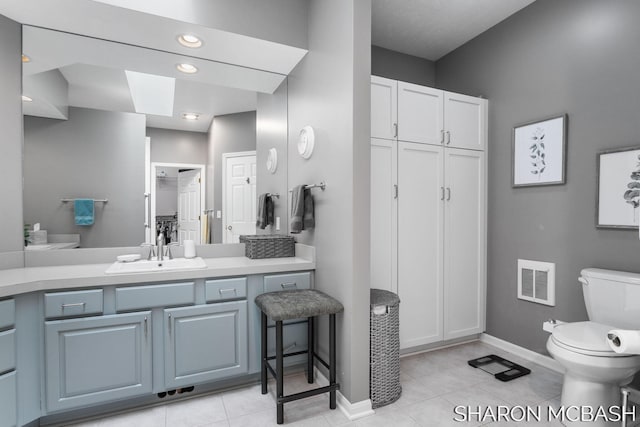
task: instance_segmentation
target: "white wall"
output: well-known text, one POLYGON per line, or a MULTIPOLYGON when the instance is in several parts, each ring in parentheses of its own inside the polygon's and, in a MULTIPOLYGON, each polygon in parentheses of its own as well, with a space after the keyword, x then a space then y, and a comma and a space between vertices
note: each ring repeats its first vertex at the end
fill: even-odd
MULTIPOLYGON (((289 76, 289 187, 326 181, 327 191, 313 190, 316 204, 316 230, 304 231, 296 238, 298 242, 314 245, 317 251, 316 288, 340 300, 346 309, 338 318, 338 379, 341 385, 341 393, 353 403, 369 399, 369 227, 370 49, 370 22, 371 4, 369 0, 312 0, 309 6, 308 23, 308 54, 289 76), (301 128, 306 125, 314 126, 316 136, 316 150, 308 161, 297 155, 296 142, 301 128)), ((322 353, 327 354, 327 325, 322 323, 320 329, 319 345, 322 353)))

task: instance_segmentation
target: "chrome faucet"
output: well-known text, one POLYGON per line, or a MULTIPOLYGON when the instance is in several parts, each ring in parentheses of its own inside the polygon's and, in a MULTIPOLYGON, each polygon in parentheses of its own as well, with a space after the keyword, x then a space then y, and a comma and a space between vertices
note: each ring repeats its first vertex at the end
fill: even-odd
POLYGON ((164 235, 161 231, 157 238, 157 260, 159 261, 163 261, 164 255, 163 251, 164 247, 164 235))

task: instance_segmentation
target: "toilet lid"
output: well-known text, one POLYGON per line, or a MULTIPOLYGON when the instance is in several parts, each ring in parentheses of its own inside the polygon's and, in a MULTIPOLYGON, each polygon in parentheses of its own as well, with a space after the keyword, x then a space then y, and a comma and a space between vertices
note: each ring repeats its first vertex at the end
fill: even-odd
POLYGON ((611 357, 617 355, 609 346, 606 339, 608 331, 615 329, 614 327, 589 321, 583 322, 566 323, 556 326, 553 330, 552 336, 557 342, 569 347, 577 352, 587 354, 607 356, 611 357))

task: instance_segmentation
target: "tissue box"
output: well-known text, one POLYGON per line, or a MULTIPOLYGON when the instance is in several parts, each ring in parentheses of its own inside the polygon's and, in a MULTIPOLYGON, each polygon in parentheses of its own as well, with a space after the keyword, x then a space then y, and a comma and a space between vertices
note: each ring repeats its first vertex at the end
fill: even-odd
POLYGON ((29 230, 29 240, 30 244, 37 245, 47 244, 48 242, 47 235, 47 231, 45 230, 41 230, 35 231, 31 230, 30 232, 29 230))
POLYGON ((252 259, 274 258, 283 257, 291 257, 295 256, 295 241, 293 237, 284 235, 241 235, 238 240, 245 245, 245 256, 252 259))

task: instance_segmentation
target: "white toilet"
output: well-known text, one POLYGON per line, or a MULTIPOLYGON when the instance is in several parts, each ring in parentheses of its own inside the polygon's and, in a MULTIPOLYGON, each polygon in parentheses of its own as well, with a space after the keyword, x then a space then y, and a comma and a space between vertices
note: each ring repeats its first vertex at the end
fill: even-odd
POLYGON ((640 371, 640 356, 615 353, 607 343, 607 332, 613 329, 625 329, 640 330, 640 274, 590 268, 582 270, 579 280, 582 284, 585 303, 590 321, 558 324, 547 341, 547 348, 551 356, 566 369, 562 392, 561 404, 566 408, 571 406, 610 407, 621 403, 620 387, 631 382, 636 372, 640 371))

